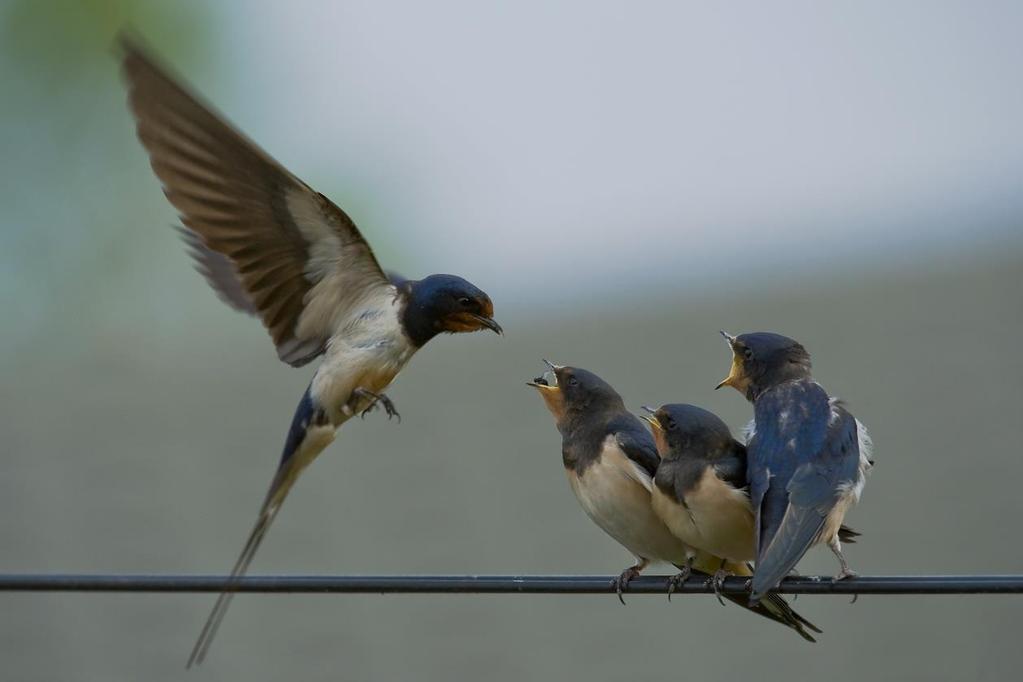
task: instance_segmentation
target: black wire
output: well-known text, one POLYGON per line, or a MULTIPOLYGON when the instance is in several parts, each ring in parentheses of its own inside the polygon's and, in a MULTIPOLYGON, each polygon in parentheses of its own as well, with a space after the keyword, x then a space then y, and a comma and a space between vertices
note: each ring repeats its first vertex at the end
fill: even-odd
MULTIPOLYGON (((253 576, 242 578, 231 586, 236 592, 286 593, 531 594, 602 594, 614 592, 610 576, 578 576, 426 575, 422 576, 253 576)), ((992 594, 1023 593, 1023 575, 949 575, 945 576, 865 576, 834 582, 828 577, 790 577, 783 581, 777 592, 789 594, 839 594, 843 595, 898 594, 992 594)), ((23 575, 0 575, 0 591, 15 592, 41 591, 52 592, 164 592, 214 593, 222 591, 229 583, 225 576, 177 575, 23 575)), ((636 594, 665 594, 666 577, 642 576, 632 581, 625 592, 636 594)), ((703 579, 691 578, 676 593, 708 594, 714 591, 703 579)), ((731 594, 747 594, 746 578, 730 577, 725 580, 721 592, 731 594)))

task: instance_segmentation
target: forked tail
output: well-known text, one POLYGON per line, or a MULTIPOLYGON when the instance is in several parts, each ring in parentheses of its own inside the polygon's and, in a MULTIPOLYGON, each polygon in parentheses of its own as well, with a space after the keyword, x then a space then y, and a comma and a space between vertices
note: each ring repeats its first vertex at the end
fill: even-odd
POLYGON ((273 521, 296 478, 289 469, 293 467, 286 467, 277 474, 260 511, 257 521, 241 553, 234 566, 224 591, 220 593, 210 614, 205 623, 188 659, 187 668, 201 664, 205 657, 230 604, 239 578, 244 576, 269 527, 273 521))
MULTIPOLYGON (((823 631, 796 612, 780 594, 772 593, 763 597, 761 601, 751 606, 745 595, 738 595, 722 594, 721 596, 746 609, 761 616, 791 628, 804 639, 811 642, 817 641, 809 631, 819 634, 823 631)), ((746 564, 727 562, 724 567, 730 574, 739 576, 748 577, 753 575, 752 568, 746 564)), ((721 562, 718 558, 709 562, 705 561, 700 562, 700 567, 703 572, 716 562, 721 562)))
POLYGON ((219 596, 202 630, 189 658, 187 668, 202 663, 206 655, 233 597, 238 581, 246 572, 268 529, 302 470, 333 440, 334 428, 312 398, 310 386, 305 392, 296 409, 285 443, 279 466, 266 497, 261 507, 257 521, 231 573, 225 589, 219 596))

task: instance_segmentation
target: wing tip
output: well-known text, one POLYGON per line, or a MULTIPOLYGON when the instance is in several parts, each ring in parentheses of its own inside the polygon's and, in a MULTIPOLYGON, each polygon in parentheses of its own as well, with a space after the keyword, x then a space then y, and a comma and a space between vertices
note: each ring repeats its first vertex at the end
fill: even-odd
POLYGON ((154 52, 149 43, 135 27, 128 25, 121 28, 114 37, 111 50, 115 57, 122 65, 122 69, 126 72, 132 69, 137 65, 143 65, 151 67, 158 61, 154 56, 154 52))

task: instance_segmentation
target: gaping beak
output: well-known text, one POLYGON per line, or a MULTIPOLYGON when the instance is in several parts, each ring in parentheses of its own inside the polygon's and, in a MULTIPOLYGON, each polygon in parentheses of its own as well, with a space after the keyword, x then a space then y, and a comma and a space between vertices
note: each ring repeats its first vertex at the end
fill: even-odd
POLYGON ((528 385, 541 390, 553 392, 558 390, 556 370, 561 368, 556 365, 545 359, 543 361, 550 369, 552 376, 551 382, 546 377, 546 373, 526 383, 528 385))
POLYGON ((729 375, 723 380, 715 386, 715 391, 725 386, 730 386, 738 388, 738 384, 741 378, 741 367, 737 358, 733 358, 733 361, 729 375))
POLYGON ((730 335, 723 331, 721 331, 722 336, 724 337, 733 353, 731 368, 728 376, 715 387, 715 390, 719 389, 724 386, 731 386, 742 392, 741 383, 743 376, 743 366, 738 354, 735 351, 734 345, 736 337, 730 335))
POLYGON ((503 335, 503 328, 493 319, 486 316, 473 313, 469 313, 470 317, 479 323, 480 327, 490 329, 499 335, 503 335))
POLYGON ((654 416, 657 410, 651 407, 643 405, 642 409, 650 415, 638 415, 653 428, 657 430, 662 430, 659 420, 654 416))
POLYGON ((546 406, 555 418, 556 423, 560 424, 566 415, 565 395, 559 385, 559 380, 556 372, 560 367, 544 359, 545 364, 551 369, 526 384, 537 389, 546 406))

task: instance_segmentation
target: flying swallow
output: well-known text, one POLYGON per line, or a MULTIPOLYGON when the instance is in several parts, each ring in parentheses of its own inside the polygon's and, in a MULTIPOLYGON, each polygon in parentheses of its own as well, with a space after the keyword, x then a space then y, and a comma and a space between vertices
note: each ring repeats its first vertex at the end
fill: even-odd
POLYGON ((755 530, 756 568, 752 585, 751 603, 755 603, 792 570, 811 545, 825 541, 837 557, 841 568, 836 581, 855 575, 842 554, 840 531, 845 514, 858 500, 871 465, 872 442, 865 428, 841 403, 812 378, 810 355, 800 343, 781 335, 761 332, 731 336, 721 331, 734 355, 729 376, 717 386, 732 386, 754 404, 754 417, 749 435, 747 469, 755 530))
MULTIPOLYGON (((269 332, 281 360, 295 367, 323 358, 296 409, 275 474, 250 535, 232 571, 231 580, 243 575, 297 477, 333 439, 344 422, 382 403, 389 417, 398 413, 383 392, 416 351, 439 333, 460 333, 488 329, 501 334, 489 296, 461 277, 437 273, 420 280, 390 281, 366 241, 343 210, 287 170, 236 129, 132 42, 123 40, 123 69, 129 88, 129 103, 137 123, 137 132, 168 199, 180 214, 183 234, 200 271, 221 299, 236 309, 258 316, 269 332)), ((202 662, 233 595, 229 589, 220 595, 189 658, 189 666, 202 662)))
MULTIPOLYGON (((747 563, 755 560, 754 515, 750 502, 747 475, 747 451, 745 445, 734 439, 728 426, 716 415, 697 406, 685 404, 669 404, 656 409, 644 408, 651 415, 642 417, 650 424, 660 461, 654 480, 652 503, 654 510, 676 536, 688 545, 734 563, 747 563)), ((843 526, 838 530, 843 540, 854 542, 859 533, 843 526)), ((720 568, 712 575, 716 589, 728 572, 720 568)))
MULTIPOLYGON (((620 600, 624 587, 652 562, 672 563, 687 576, 692 572, 704 576, 723 568, 730 574, 744 576, 753 574, 746 564, 725 563, 721 558, 688 545, 673 534, 653 509, 651 497, 659 460, 654 440, 636 416, 628 412, 620 395, 600 377, 584 369, 554 365, 545 360, 551 371, 527 383, 537 389, 554 418, 562 439, 562 461, 574 494, 588 517, 636 557, 636 563, 623 571, 613 582, 620 600)), ((806 629, 819 630, 800 616, 778 595, 770 595, 764 601, 752 607, 753 612, 792 628, 808 641, 815 641, 806 629)), ((748 608, 745 598, 727 596, 734 602, 748 608)))

